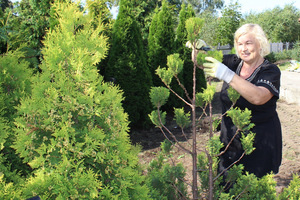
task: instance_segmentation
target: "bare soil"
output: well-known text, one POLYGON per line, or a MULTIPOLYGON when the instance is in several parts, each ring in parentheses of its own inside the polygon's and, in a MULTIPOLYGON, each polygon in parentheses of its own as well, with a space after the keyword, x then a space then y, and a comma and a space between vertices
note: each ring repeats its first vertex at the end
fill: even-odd
MULTIPOLYGON (((282 163, 279 172, 274 177, 277 183, 276 189, 279 194, 283 189, 288 186, 294 174, 300 175, 300 105, 293 104, 289 104, 283 100, 280 99, 277 104, 277 111, 282 124, 283 147, 283 154, 282 163)), ((155 158, 158 151, 160 151, 160 144, 165 138, 162 132, 157 128, 152 128, 148 130, 134 132, 132 136, 134 139, 133 143, 142 145, 143 150, 139 155, 140 163, 147 166, 151 160, 155 158)), ((172 152, 173 157, 176 163, 182 162, 187 172, 186 180, 191 183, 192 178, 191 174, 192 170, 192 160, 191 156, 178 148, 174 148, 172 152)), ((187 135, 188 138, 183 137, 181 131, 177 127, 171 116, 168 117, 166 125, 179 140, 180 144, 191 149, 189 146, 192 142, 190 135, 187 135)), ((197 135, 197 144, 199 149, 205 145, 208 138, 208 133, 205 129, 205 119, 202 123, 204 127, 197 135)), ((221 111, 218 93, 216 95, 213 105, 213 115, 220 115, 221 111)), ((187 130, 187 134, 192 131, 187 130)))

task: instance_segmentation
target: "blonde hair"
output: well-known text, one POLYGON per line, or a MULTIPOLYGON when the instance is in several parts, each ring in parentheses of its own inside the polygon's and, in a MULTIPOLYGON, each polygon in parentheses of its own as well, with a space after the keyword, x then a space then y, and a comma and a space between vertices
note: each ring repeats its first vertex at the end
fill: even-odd
POLYGON ((260 50, 260 54, 263 58, 264 57, 270 53, 270 45, 268 40, 262 28, 257 24, 245 24, 242 26, 235 32, 234 37, 234 48, 235 46, 237 56, 240 57, 240 56, 237 50, 237 42, 239 38, 240 37, 246 34, 251 33, 252 33, 259 43, 261 51, 260 50))

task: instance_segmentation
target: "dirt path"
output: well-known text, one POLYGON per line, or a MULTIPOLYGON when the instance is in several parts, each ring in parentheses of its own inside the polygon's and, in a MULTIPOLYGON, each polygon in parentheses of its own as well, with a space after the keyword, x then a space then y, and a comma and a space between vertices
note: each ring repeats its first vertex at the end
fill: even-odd
POLYGON ((283 100, 279 100, 277 105, 278 105, 277 111, 281 122, 282 127, 283 145, 283 157, 282 164, 280 167, 279 173, 275 175, 275 179, 278 185, 277 190, 280 192, 283 188, 287 186, 292 178, 293 174, 297 174, 300 175, 300 106, 295 104, 289 104, 283 100))

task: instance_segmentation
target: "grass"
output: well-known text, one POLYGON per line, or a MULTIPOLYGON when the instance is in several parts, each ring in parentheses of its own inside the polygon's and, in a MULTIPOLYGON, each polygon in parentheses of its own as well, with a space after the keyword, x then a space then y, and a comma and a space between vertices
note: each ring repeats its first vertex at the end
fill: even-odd
POLYGON ((290 62, 288 61, 283 63, 279 65, 278 66, 281 71, 287 70, 286 69, 291 66, 290 62))

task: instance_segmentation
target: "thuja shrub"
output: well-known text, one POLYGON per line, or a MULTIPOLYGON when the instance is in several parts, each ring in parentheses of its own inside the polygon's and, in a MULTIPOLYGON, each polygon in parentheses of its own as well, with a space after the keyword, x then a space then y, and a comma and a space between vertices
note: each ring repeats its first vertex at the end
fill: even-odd
POLYGON ((33 72, 29 67, 29 63, 22 58, 25 57, 23 52, 19 50, 14 51, 10 51, 0 56, 0 80, 2 91, 5 95, 4 101, 6 106, 5 113, 4 117, 11 121, 13 120, 15 116, 16 110, 15 106, 17 106, 22 98, 27 95, 31 93, 31 83, 30 79, 33 73, 33 72))
POLYGON ((283 191, 278 197, 279 200, 284 200, 288 199, 293 200, 300 199, 300 179, 299 175, 295 174, 293 175, 293 179, 290 183, 288 187, 283 190, 283 191))
POLYGON ((170 200, 183 199, 187 198, 187 188, 183 181, 186 175, 186 171, 181 163, 173 165, 175 161, 173 157, 171 152, 173 148, 173 144, 166 140, 161 143, 161 151, 159 151, 156 157, 149 164, 147 171, 146 182, 150 190, 150 194, 153 199, 159 199, 170 200))
POLYGON ((9 51, 4 54, 0 55, 0 85, 1 95, 0 100, 1 118, 1 122, 5 127, 0 127, 1 134, 0 138, 2 139, 1 143, 0 154, 0 169, 4 176, 6 181, 11 181, 18 182, 20 176, 28 174, 30 171, 29 167, 25 164, 22 164, 22 159, 16 154, 15 150, 11 148, 16 136, 12 130, 13 127, 15 127, 14 123, 14 119, 17 113, 16 106, 19 105, 21 99, 31 94, 31 83, 30 78, 32 77, 33 71, 29 67, 29 63, 24 60, 24 53, 18 49, 14 51, 9 51))
POLYGON ((43 58, 41 66, 42 73, 33 77, 33 86, 31 96, 23 99, 18 107, 18 116, 15 121, 16 127, 16 140, 13 146, 20 156, 31 168, 33 172, 20 187, 23 199, 38 195, 43 199, 149 199, 147 187, 142 183, 144 179, 141 175, 138 165, 137 149, 131 146, 128 134, 128 117, 121 105, 123 98, 121 90, 110 83, 105 83, 99 74, 95 65, 104 57, 107 50, 107 39, 102 35, 103 27, 100 22, 96 29, 88 10, 80 11, 78 3, 61 3, 57 2, 52 5, 58 22, 54 28, 49 30, 44 41, 43 58))
POLYGON ((146 56, 139 27, 134 15, 134 9, 130 0, 121 0, 118 16, 113 26, 112 33, 112 43, 109 55, 107 66, 105 69, 105 76, 106 80, 114 82, 117 85, 124 91, 124 98, 123 103, 125 111, 129 114, 130 127, 135 128, 144 128, 149 126, 150 122, 147 116, 151 110, 149 97, 148 99, 148 94, 152 85, 152 79, 150 71, 147 65, 146 56))

